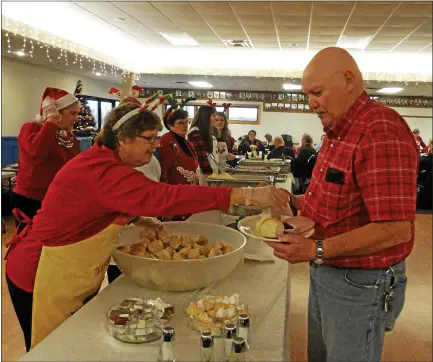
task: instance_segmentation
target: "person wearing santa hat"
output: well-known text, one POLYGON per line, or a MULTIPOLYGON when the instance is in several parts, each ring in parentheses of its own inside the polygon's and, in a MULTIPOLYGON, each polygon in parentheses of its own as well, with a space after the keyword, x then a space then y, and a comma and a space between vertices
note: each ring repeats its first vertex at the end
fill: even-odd
MULTIPOLYGON (((234 204, 255 204, 272 208, 277 215, 289 206, 288 191, 271 186, 251 188, 214 187, 191 185, 173 185, 153 181, 135 169, 150 162, 155 150, 160 146, 158 133, 162 128, 161 118, 153 112, 155 105, 148 111, 149 99, 142 107, 132 102, 114 108, 108 115, 106 121, 93 146, 72 159, 58 173, 49 188, 42 206, 32 225, 28 225, 21 234, 15 235, 7 245, 6 262, 6 279, 13 305, 24 333, 27 349, 36 345, 98 293, 110 261, 111 252, 117 245, 121 228, 131 222, 153 234, 163 228, 153 217, 217 210, 226 211, 234 204)), ((165 97, 160 97, 159 102, 163 101, 165 97)))
POLYGON ((35 216, 40 207, 48 188, 54 177, 64 164, 78 154, 77 140, 71 132, 73 123, 78 120, 79 100, 72 94, 60 89, 48 87, 43 94, 39 113, 36 117, 36 121, 25 123, 21 128, 18 138, 19 156, 16 183, 12 195, 14 214, 19 232, 35 216))

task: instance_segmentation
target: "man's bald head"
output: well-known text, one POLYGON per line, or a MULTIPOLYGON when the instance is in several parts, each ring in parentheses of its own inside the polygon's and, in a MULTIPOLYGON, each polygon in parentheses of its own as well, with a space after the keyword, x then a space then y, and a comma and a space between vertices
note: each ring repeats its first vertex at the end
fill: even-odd
POLYGON ((355 60, 347 51, 341 48, 331 47, 319 51, 308 64, 303 73, 302 80, 302 84, 304 91, 309 97, 310 108, 314 110, 319 116, 324 127, 329 127, 341 117, 353 104, 364 91, 363 77, 355 60))

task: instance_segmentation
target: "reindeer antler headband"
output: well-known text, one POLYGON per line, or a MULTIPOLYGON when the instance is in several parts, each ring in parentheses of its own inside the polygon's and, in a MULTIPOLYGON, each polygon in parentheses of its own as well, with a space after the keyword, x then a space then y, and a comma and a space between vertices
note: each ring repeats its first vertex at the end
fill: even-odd
POLYGON ((159 105, 172 98, 171 94, 164 95, 162 96, 158 96, 158 92, 154 94, 144 102, 142 106, 139 108, 134 109, 123 116, 116 122, 112 129, 114 131, 118 130, 121 126, 134 116, 138 114, 147 110, 151 102, 158 98, 158 101, 154 104, 150 110, 150 112, 153 112, 159 105))
POLYGON ((178 108, 183 109, 184 106, 191 101, 196 100, 196 98, 194 97, 189 97, 187 98, 180 101, 182 102, 178 103, 176 99, 173 99, 169 101, 169 103, 171 107, 171 109, 166 118, 167 118, 168 121, 176 109, 177 110, 178 108))

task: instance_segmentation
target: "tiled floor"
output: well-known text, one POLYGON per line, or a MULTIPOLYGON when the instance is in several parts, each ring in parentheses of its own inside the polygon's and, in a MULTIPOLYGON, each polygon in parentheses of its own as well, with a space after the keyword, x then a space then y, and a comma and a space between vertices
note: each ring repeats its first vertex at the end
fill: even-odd
MULTIPOLYGON (((432 214, 417 215, 416 222, 416 240, 413 252, 407 261, 408 275, 409 282, 407 287, 406 302, 404 309, 395 327, 394 331, 386 336, 383 357, 383 361, 432 361, 432 214)), ((309 282, 308 265, 304 264, 292 265, 292 284, 289 322, 291 330, 291 341, 292 361, 306 361, 306 335, 307 313, 308 287, 309 282)), ((2 361, 16 361, 25 353, 22 334, 11 304, 4 277, 4 261, 2 267, 2 361)), ((13 233, 13 226, 11 218, 6 219, 8 232, 2 236, 2 247, 13 233)), ((2 251, 2 261, 5 250, 3 246, 2 251)))

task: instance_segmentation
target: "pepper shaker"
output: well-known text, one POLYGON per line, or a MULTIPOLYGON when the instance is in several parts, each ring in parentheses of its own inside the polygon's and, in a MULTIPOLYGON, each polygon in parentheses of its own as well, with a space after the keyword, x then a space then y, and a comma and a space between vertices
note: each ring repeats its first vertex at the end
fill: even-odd
POLYGON ((246 351, 247 349, 246 342, 243 338, 239 337, 236 337, 233 341, 231 354, 230 358, 230 362, 241 362, 246 361, 246 351))
POLYGON ((238 320, 238 326, 237 337, 242 337, 245 341, 247 346, 248 346, 249 340, 250 318, 247 314, 240 314, 238 320))
POLYGON ((229 359, 231 355, 233 342, 234 338, 236 338, 236 331, 237 329, 235 324, 231 323, 227 323, 224 328, 224 334, 225 350, 225 354, 226 360, 230 360, 229 359))
POLYGON ((160 362, 175 362, 176 360, 174 344, 175 338, 175 329, 172 327, 165 327, 162 332, 163 336, 163 340, 161 346, 159 355, 158 360, 160 362))
POLYGON ((209 362, 213 361, 214 357, 214 341, 213 334, 209 332, 205 332, 201 334, 200 345, 201 346, 200 351, 201 361, 204 362, 209 362))

